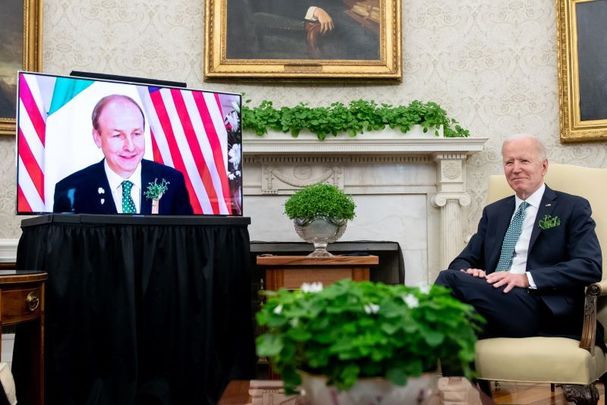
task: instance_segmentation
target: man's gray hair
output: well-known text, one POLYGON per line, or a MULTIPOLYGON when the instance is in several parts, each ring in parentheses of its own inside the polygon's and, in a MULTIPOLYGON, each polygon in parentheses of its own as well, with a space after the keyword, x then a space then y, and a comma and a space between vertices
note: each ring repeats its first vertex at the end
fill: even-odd
POLYGON ((503 146, 512 141, 523 139, 528 139, 534 141, 536 145, 538 154, 542 161, 547 159, 547 151, 545 146, 541 139, 534 135, 525 133, 511 135, 505 138, 502 144, 502 154, 503 152, 503 146))

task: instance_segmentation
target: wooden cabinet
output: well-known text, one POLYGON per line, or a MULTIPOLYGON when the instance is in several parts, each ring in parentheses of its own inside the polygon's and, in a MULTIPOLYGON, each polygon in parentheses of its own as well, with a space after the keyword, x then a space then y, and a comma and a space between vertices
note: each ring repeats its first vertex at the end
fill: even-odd
POLYGON ((19 336, 30 349, 28 354, 28 364, 23 366, 31 374, 27 377, 30 382, 35 405, 44 405, 44 310, 45 282, 48 273, 42 272, 19 271, 9 270, 0 270, 0 346, 3 326, 27 324, 23 335, 19 336))
POLYGON ((257 264, 265 270, 265 281, 264 290, 276 290, 282 288, 294 289, 299 288, 303 282, 322 282, 325 286, 342 279, 351 279, 357 281, 369 280, 370 268, 379 264, 378 257, 373 255, 366 256, 344 256, 322 257, 294 256, 257 256, 257 264))

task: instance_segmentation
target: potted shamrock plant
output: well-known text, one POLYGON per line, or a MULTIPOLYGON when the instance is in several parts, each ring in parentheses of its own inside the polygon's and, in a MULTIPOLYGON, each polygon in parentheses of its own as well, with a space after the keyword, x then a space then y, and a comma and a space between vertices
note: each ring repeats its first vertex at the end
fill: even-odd
POLYGON ((257 340, 257 355, 268 357, 275 371, 281 375, 286 389, 290 392, 301 386, 310 403, 368 404, 417 403, 408 399, 423 397, 428 385, 437 379, 436 369, 439 362, 452 368, 461 368, 467 376, 471 375, 470 364, 474 359, 477 327, 482 320, 473 308, 452 297, 447 289, 441 286, 421 287, 343 280, 324 288, 319 284, 303 285, 301 290, 266 291, 267 300, 257 315, 257 322, 265 331, 257 340))
POLYGON ((351 196, 347 195, 335 185, 321 183, 304 187, 292 195, 285 203, 284 211, 287 216, 294 221, 295 230, 302 239, 314 244, 315 250, 309 255, 315 257, 328 257, 333 255, 326 250, 328 243, 334 242, 342 236, 346 229, 347 221, 352 219, 355 215, 355 204, 351 196))

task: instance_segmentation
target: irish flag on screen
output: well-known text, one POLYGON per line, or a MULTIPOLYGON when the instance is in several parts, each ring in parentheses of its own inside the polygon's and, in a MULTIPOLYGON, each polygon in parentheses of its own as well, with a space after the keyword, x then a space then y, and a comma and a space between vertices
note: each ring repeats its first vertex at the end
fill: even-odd
MULTIPOLYGON (((65 119, 66 114, 75 115, 75 111, 69 111, 72 99, 92 85, 93 81, 42 76, 20 73, 19 78, 19 111, 18 140, 19 149, 18 158, 18 212, 43 212, 52 210, 52 205, 54 186, 60 171, 61 162, 69 160, 69 155, 62 153, 57 156, 47 153, 53 150, 57 135, 47 135, 65 133, 69 126, 69 121, 65 119), (61 120, 56 117, 64 115, 61 120)), ((70 145, 64 145, 64 152, 68 152, 70 145)))
MULTIPOLYGON (((19 181, 18 192, 18 212, 51 212, 53 208, 53 200, 55 184, 68 175, 102 159, 103 155, 94 143, 92 132, 91 113, 97 101, 108 94, 127 94, 140 103, 137 90, 135 86, 118 83, 96 81, 65 77, 57 77, 24 73, 20 73, 19 151, 18 162, 19 181)), ((146 157, 151 159, 151 153, 146 157)))

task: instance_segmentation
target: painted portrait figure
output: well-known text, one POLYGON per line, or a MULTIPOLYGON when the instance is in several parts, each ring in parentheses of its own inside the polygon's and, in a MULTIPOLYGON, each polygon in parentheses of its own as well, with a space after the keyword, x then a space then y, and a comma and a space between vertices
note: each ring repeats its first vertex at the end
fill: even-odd
POLYGON ((361 1, 345 0, 230 0, 228 4, 227 54, 229 58, 242 59, 315 59, 338 60, 378 60, 380 49, 379 42, 380 0, 365 0, 361 1))

